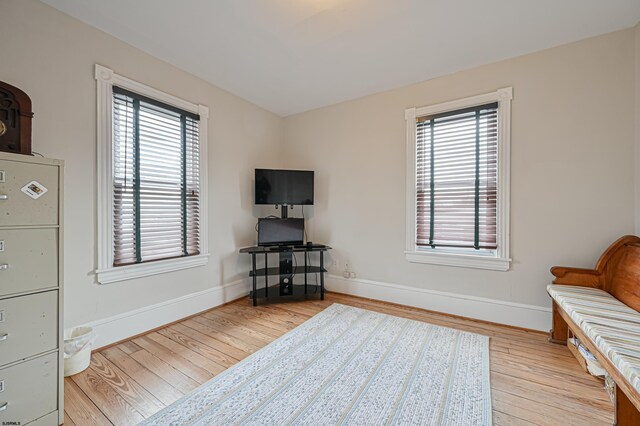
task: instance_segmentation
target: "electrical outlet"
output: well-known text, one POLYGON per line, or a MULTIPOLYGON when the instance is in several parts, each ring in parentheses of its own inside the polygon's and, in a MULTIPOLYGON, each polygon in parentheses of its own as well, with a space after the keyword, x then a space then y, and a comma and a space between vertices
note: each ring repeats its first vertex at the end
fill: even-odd
POLYGON ((0 183, 4 183, 6 178, 5 179, 5 175, 6 175, 4 170, 0 170, 0 183))
POLYGON ((4 240, 0 240, 0 252, 4 252, 5 250, 5 242, 4 240))
POLYGON ((355 279, 356 277, 356 273, 354 272, 350 272, 349 274, 349 278, 355 279))

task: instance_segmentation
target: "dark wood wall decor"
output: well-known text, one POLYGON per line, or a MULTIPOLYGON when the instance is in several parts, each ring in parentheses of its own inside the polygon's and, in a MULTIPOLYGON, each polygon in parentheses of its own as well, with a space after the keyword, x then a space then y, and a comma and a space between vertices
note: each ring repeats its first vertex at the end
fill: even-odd
POLYGON ((7 83, 0 81, 0 151, 31 155, 31 140, 32 120, 33 116, 31 99, 25 92, 7 83))

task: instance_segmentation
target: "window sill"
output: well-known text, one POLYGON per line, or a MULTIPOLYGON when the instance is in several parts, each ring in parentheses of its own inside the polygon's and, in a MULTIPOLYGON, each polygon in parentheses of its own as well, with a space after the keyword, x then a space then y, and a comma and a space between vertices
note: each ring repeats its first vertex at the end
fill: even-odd
POLYGON ((206 265, 208 262, 208 254, 202 254, 194 256, 138 264, 108 268, 96 271, 99 284, 106 284, 134 279, 158 274, 206 265))
POLYGON ((422 263, 449 266, 462 267, 490 270, 505 271, 509 271, 511 259, 507 258, 500 258, 492 256, 475 255, 467 254, 445 252, 425 251, 406 251, 405 254, 407 261, 415 263, 422 263))

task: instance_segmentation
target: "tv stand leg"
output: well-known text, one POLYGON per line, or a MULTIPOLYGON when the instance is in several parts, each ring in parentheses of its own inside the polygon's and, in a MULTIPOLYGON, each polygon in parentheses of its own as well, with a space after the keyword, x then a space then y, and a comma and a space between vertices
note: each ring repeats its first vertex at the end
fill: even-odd
POLYGON ((307 288, 308 284, 307 277, 308 273, 307 256, 307 252, 303 252, 304 258, 304 291, 305 297, 308 293, 307 288))
POLYGON ((320 297, 321 295, 321 300, 324 300, 324 252, 320 250, 320 276, 321 292, 320 297))
POLYGON ((254 307, 257 306, 257 284, 256 263, 256 254, 252 252, 252 268, 253 272, 252 289, 253 289, 252 294, 252 302, 254 307))

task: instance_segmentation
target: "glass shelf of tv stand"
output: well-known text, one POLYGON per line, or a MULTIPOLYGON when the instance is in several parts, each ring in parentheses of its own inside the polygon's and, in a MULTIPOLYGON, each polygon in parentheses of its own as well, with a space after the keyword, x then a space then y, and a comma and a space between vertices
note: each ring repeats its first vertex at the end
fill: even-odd
MULTIPOLYGON (((256 269, 255 274, 256 276, 273 275, 280 275, 280 268, 276 266, 277 267, 260 268, 256 269)), ((324 272, 327 272, 327 269, 316 266, 306 266, 306 273, 309 274, 324 272)), ((295 275, 301 275, 305 274, 305 267, 302 265, 296 267, 294 267, 292 274, 295 275)), ((250 271, 248 276, 253 277, 254 273, 253 271, 250 271)))
MULTIPOLYGON (((288 302, 292 297, 296 299, 311 297, 316 297, 322 293, 322 289, 321 285, 315 284, 308 284, 307 286, 300 284, 294 284, 292 287, 292 293, 289 295, 279 295, 279 285, 273 285, 268 287, 268 289, 264 287, 256 289, 256 293, 255 295, 256 299, 267 299, 271 302, 288 302)), ((250 300, 255 296, 252 290, 249 295, 250 300)))
POLYGON ((239 250, 240 253, 257 254, 282 253, 291 252, 313 252, 326 251, 332 249, 329 246, 321 244, 303 244, 305 245, 283 246, 258 246, 246 247, 239 250))

